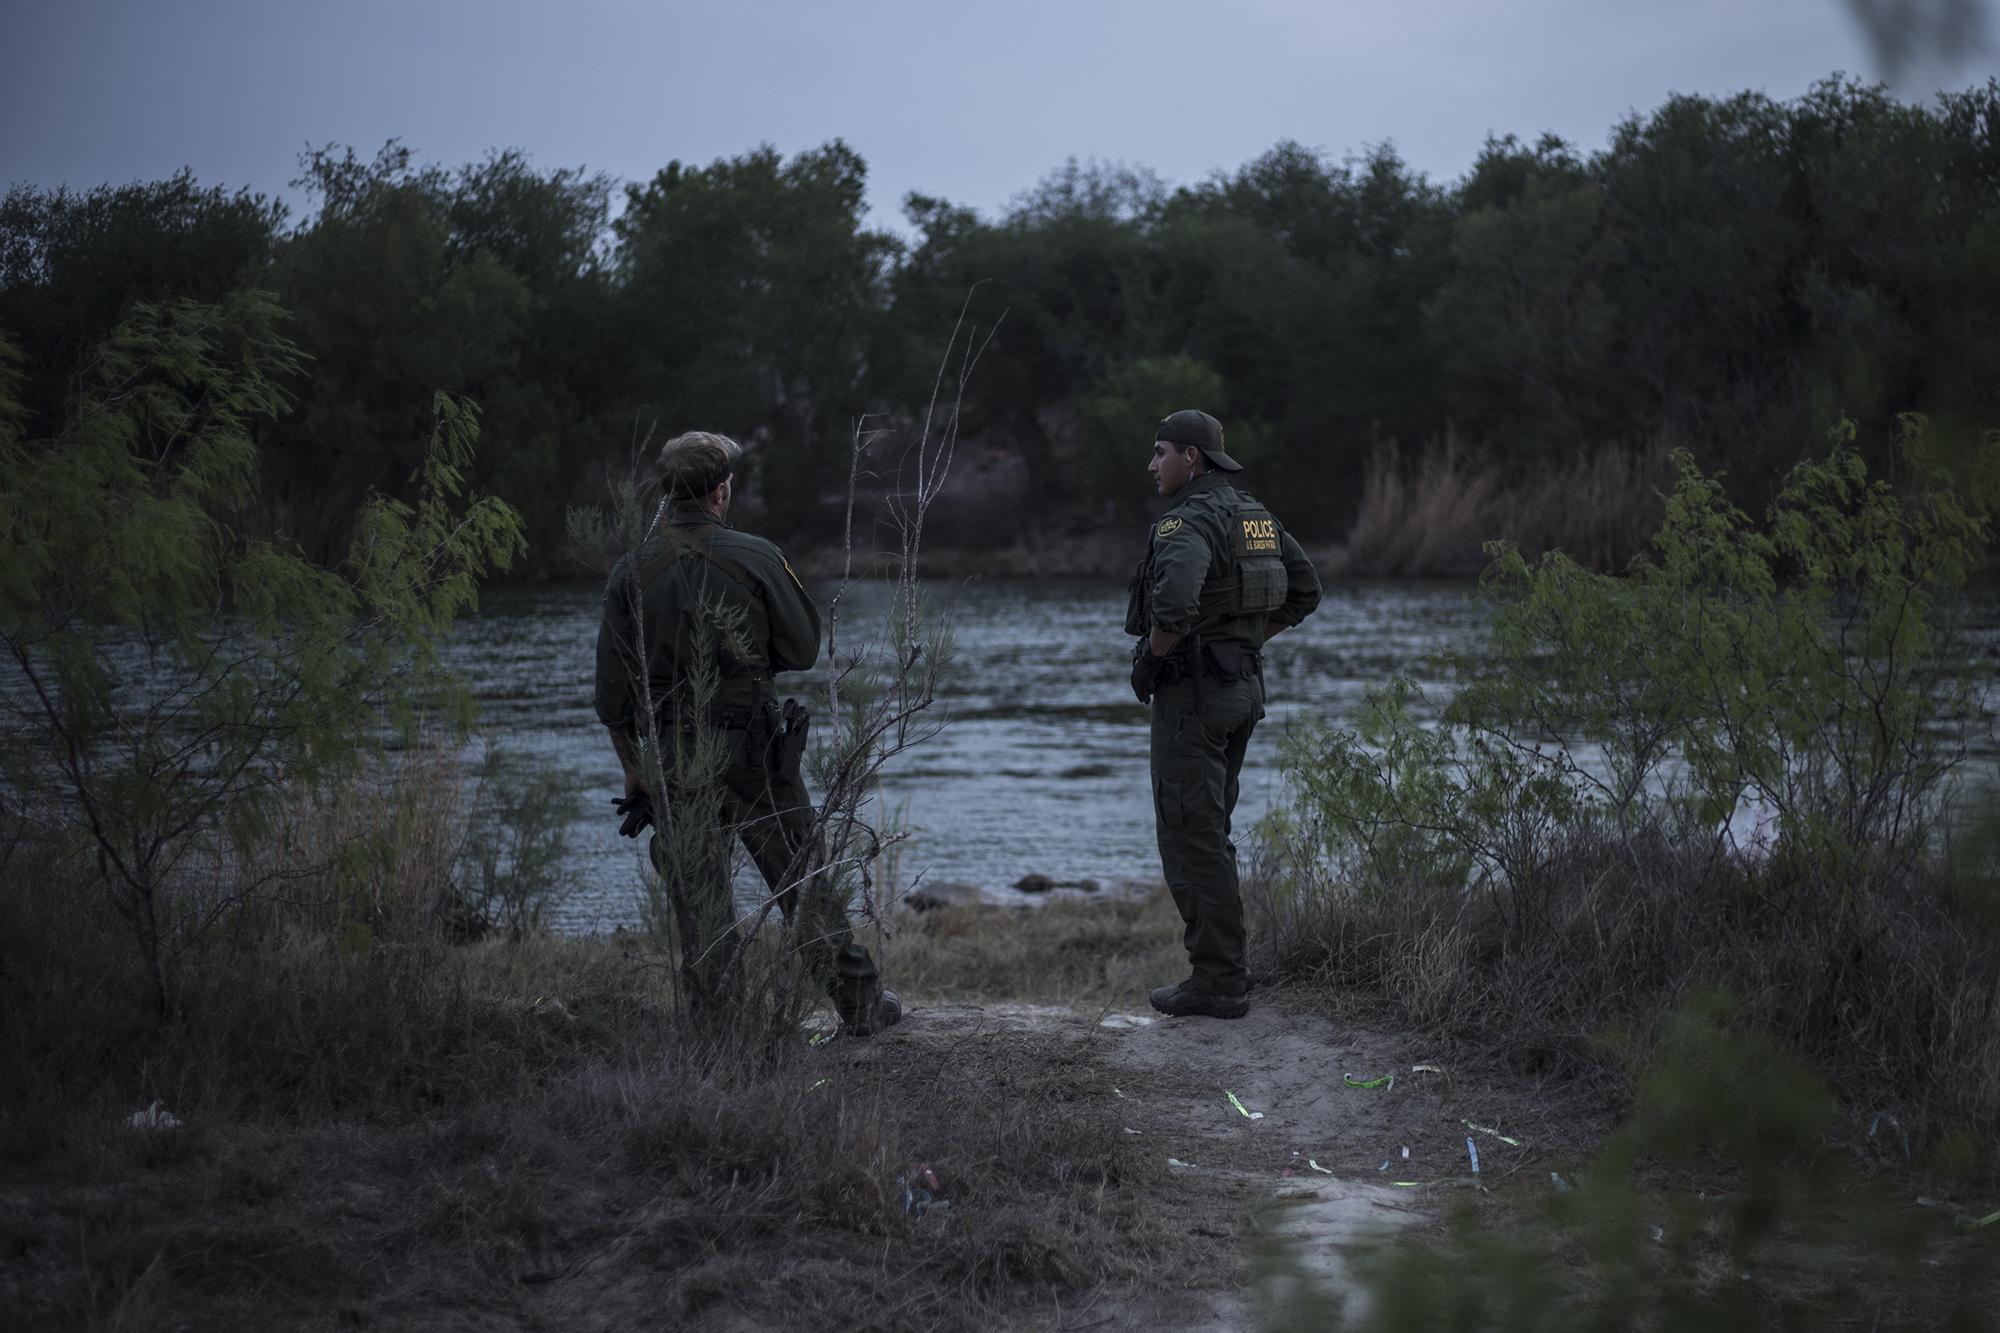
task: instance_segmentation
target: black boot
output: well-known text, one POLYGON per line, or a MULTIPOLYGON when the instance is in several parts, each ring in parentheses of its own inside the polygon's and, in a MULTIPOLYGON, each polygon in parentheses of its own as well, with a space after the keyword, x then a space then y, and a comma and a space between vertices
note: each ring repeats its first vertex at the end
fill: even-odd
POLYGON ((851 943, 841 948, 835 958, 835 974, 829 987, 844 1033, 857 1037, 868 1037, 899 1021, 902 1015, 902 1006, 895 992, 882 989, 872 957, 864 947, 851 943))
POLYGON ((1248 1012, 1248 997, 1242 992, 1229 993, 1210 989, 1193 977, 1183 982, 1154 989, 1149 997, 1152 1008, 1169 1016, 1202 1016, 1226 1019, 1240 1018, 1248 1012))

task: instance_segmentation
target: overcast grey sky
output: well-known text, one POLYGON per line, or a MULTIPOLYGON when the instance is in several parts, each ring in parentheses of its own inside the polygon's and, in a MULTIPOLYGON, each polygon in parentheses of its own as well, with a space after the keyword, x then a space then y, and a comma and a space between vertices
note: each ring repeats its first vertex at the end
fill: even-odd
MULTIPOLYGON (((353 0, 315 4, 262 0, 11 0, 0 19, 0 182, 82 186, 164 176, 187 164, 202 181, 282 192, 305 144, 349 143, 367 155, 395 135, 427 159, 455 166, 494 147, 521 146, 541 166, 579 165, 641 180, 673 158, 700 163, 768 142, 789 153, 842 136, 868 160, 875 223, 899 225, 901 196, 917 189, 993 211, 1071 156, 1148 166, 1174 184, 1236 167, 1285 137, 1340 154, 1390 139, 1414 166, 1442 180, 1466 169, 1487 133, 1552 131, 1595 148, 1626 111, 1651 109, 1672 91, 1718 94, 1754 88, 1787 99, 1833 71, 1880 72, 1840 0, 1406 0, 1403 4, 1302 0, 1025 0, 977 7, 940 0, 722 1, 353 0)), ((1911 77, 1906 91, 1981 82, 1997 68, 1992 52, 1911 77)))

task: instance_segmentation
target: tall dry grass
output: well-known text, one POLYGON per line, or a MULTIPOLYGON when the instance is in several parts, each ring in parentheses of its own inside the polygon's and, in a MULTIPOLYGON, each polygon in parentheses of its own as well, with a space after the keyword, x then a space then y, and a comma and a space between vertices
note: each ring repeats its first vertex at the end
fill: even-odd
POLYGON ((1511 471, 1449 437, 1408 457, 1392 445, 1377 452, 1368 465, 1357 516, 1346 547, 1346 572, 1369 577, 1471 577, 1488 565, 1484 544, 1497 539, 1512 542, 1530 556, 1560 548, 1593 569, 1620 569, 1643 550, 1658 525, 1674 475, 1665 444, 1639 449, 1608 447, 1591 454, 1525 471, 1511 471))
POLYGON ((1968 918, 1948 877, 1933 870, 1900 870, 1841 888, 1796 880, 1772 862, 1716 854, 1713 848, 1599 831, 1572 833, 1532 881, 1507 890, 1420 884, 1298 886, 1266 867, 1249 884, 1269 964, 1277 974, 1332 991, 1376 997, 1402 1019, 1526 1071, 1595 1081, 1613 1098, 1629 1096, 1669 1015, 1692 994, 1713 988, 1736 996, 1745 1021, 1800 1051, 1859 1116, 1892 1115, 1914 1142, 1941 1143, 1968 1132, 1989 1149, 2000 1144, 2000 935, 1968 918))
MULTIPOLYGON (((454 940, 449 914, 451 752, 429 749, 316 807, 303 801, 267 850, 272 865, 320 867, 216 920, 178 959, 183 1001, 167 1021, 148 1000, 148 973, 94 880, 95 864, 50 843, 0 839, 0 1307, 36 1328, 435 1326, 474 1317, 482 1328, 686 1325, 710 1318, 773 1327, 796 1321, 807 1290, 816 1327, 910 1329, 976 1325, 1111 1288, 1157 1288, 1187 1266, 1195 1241, 1138 1186, 1161 1169, 1123 1134, 1090 1052, 1058 1037, 953 1051, 898 1036, 865 1046, 768 1043, 770 1016, 748 1000, 740 1023, 686 1021, 668 960, 637 937, 454 940), (911 1217, 896 1182, 928 1166, 944 1180, 954 1211, 911 1217), (155 1102, 183 1123, 166 1133, 131 1129, 126 1118, 155 1102)), ((910 949, 918 968, 957 972, 980 951, 972 931, 936 922, 937 947, 910 949)), ((1041 991, 1088 990, 1101 962, 1076 950, 1041 991)), ((1024 979, 1034 963, 988 921, 1006 957, 993 974, 1024 979)), ((1156 941, 1099 937, 1098 953, 1142 954, 1156 941)))

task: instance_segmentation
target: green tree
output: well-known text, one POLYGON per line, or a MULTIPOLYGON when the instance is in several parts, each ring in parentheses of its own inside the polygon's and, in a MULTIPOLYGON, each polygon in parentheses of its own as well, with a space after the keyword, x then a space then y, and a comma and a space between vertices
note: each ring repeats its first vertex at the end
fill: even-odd
POLYGON ((300 182, 319 202, 317 214, 286 245, 269 279, 294 319, 294 338, 311 360, 312 374, 296 386, 297 409, 268 429, 271 467, 259 521, 263 530, 299 541, 321 562, 335 561, 352 536, 350 520, 368 494, 406 495, 422 461, 431 395, 437 387, 483 399, 518 375, 520 337, 533 305, 528 285, 492 253, 456 248, 448 215, 449 177, 439 169, 416 166, 408 149, 392 142, 366 163, 349 150, 308 153, 300 182))
POLYGON ((1504 454, 1542 454, 1614 438, 1627 423, 1606 418, 1599 391, 1612 341, 1614 313, 1595 267, 1603 195, 1583 164, 1564 142, 1549 135, 1529 149, 1510 137, 1489 141, 1458 193, 1458 214, 1451 235, 1451 275, 1424 308, 1429 334, 1448 372, 1454 418, 1481 424, 1489 446, 1504 454))
POLYGON ((625 210, 615 224, 620 300, 619 332, 633 358, 635 404, 676 430, 700 426, 730 432, 754 447, 759 496, 786 526, 827 522, 819 459, 846 440, 866 402, 861 392, 895 241, 863 227, 865 163, 837 140, 786 161, 769 146, 699 168, 673 162, 643 185, 627 186, 625 210))
POLYGON ((507 496, 521 507, 533 566, 541 572, 557 568, 566 537, 566 511, 592 484, 607 441, 624 439, 631 427, 632 365, 614 322, 617 299, 608 223, 611 178, 568 168, 537 171, 523 153, 509 149, 457 169, 441 199, 447 228, 445 263, 454 272, 476 262, 496 262, 523 285, 525 300, 512 339, 507 373, 487 377, 476 389, 485 412, 476 481, 490 492, 507 496))
POLYGON ((1116 513, 1128 517, 1144 510, 1151 491, 1144 473, 1153 427, 1170 412, 1193 406, 1219 414, 1224 410, 1222 379, 1213 369, 1186 356, 1141 359, 1110 367, 1080 405, 1081 435, 1075 471, 1077 480, 1116 513))
POLYGON ((174 1009, 174 951, 268 884, 244 854, 271 833, 276 806, 349 771, 389 724, 410 721, 417 708, 444 708, 463 719, 470 705, 433 651, 456 614, 474 604, 479 576, 508 564, 521 548, 518 516, 498 500, 459 498, 477 430, 472 406, 440 393, 414 504, 372 497, 354 519, 355 540, 339 568, 321 568, 287 544, 249 539, 229 517, 254 497, 260 477, 256 425, 281 412, 298 351, 277 331, 281 312, 254 292, 215 303, 138 304, 93 356, 91 380, 55 437, 27 436, 14 374, 0 384, 0 637, 11 679, 5 691, 16 722, 4 749, 9 796, 46 827, 95 851, 106 891, 131 926, 165 1012, 174 1009))
POLYGON ((38 430, 54 431, 87 375, 84 358, 107 335, 132 303, 174 297, 213 301, 239 286, 260 283, 279 241, 287 212, 283 204, 251 191, 201 187, 185 169, 169 179, 77 191, 14 185, 0 203, 0 332, 13 338, 26 357, 20 395, 38 430))
POLYGON ((898 332, 890 368, 901 377, 884 381, 890 398, 907 401, 929 389, 930 350, 951 329, 969 291, 976 293, 972 313, 990 325, 1004 312, 1006 333, 986 349, 965 405, 968 432, 985 432, 1021 453, 1035 470, 1054 467, 1075 405, 1115 363, 1163 348, 1152 319, 1152 268, 1146 241, 1146 222, 1159 208, 1158 183, 1142 173, 1072 161, 1018 199, 1005 217, 992 225, 935 200, 912 195, 905 208, 921 235, 893 282, 893 320, 898 332))
POLYGON ((1745 93, 1724 101, 1676 96, 1646 118, 1633 117, 1615 129, 1610 147, 1592 164, 1603 188, 1601 268, 1605 292, 1616 311, 1618 383, 1634 434, 1664 430, 1692 444, 1729 443, 1742 481, 1777 477, 1790 459, 1789 445, 1811 425, 1800 415, 1796 363, 1803 332, 1795 278, 1807 246, 1793 197, 1788 110, 1762 95, 1745 93))
MULTIPOLYGON (((1533 563, 1500 546, 1484 583, 1496 606, 1493 635, 1478 664, 1460 663, 1461 687, 1430 730, 1406 683, 1373 700, 1360 731, 1303 730, 1286 754, 1299 799, 1280 827, 1308 881, 1384 888, 1406 879, 1411 846, 1433 861, 1466 863, 1513 908, 1516 926, 1533 926, 1540 896, 1555 887, 1565 838, 1579 830, 1606 828, 1630 846, 1709 846, 1768 856, 1787 882, 1845 895, 1816 909, 1843 910, 1879 870, 1905 870, 1926 856, 1983 689, 1956 634, 1952 599, 1989 532, 1987 512, 1940 469, 1915 418, 1903 430, 1906 494, 1869 475, 1847 425, 1824 457, 1795 465, 1762 523, 1753 522, 1686 453, 1651 553, 1621 575, 1588 571, 1557 551, 1533 563)), ((2000 434, 1983 445, 1985 467, 2000 466, 2000 434)))

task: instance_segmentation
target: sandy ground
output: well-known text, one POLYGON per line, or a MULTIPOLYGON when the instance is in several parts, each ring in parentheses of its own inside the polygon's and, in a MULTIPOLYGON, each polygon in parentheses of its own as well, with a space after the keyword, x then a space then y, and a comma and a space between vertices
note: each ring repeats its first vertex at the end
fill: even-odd
MULTIPOLYGON (((1435 1225, 1448 1190, 1522 1188, 1547 1175, 1526 1168, 1535 1151, 1529 1128, 1492 1114, 1497 1104, 1536 1106, 1532 1091, 1463 1080, 1392 1032, 1340 1028, 1283 994, 1261 997, 1244 1019, 1229 1021, 1015 1003, 949 1004, 925 1009, 847 1059, 858 1069, 914 1049, 938 1060, 1004 1066, 1025 1045, 1063 1045, 1087 1050, 1103 1096, 1115 1100, 1125 1132, 1143 1140, 1164 1206, 1180 1211, 1190 1232, 1217 1241, 1213 1282, 1196 1272, 1183 1290, 1150 1294, 1108 1292, 1086 1308, 1063 1312, 1062 1327, 1122 1329, 1251 1329, 1284 1312, 1299 1281, 1346 1301, 1347 1314, 1365 1327, 1366 1312, 1349 1282, 1348 1264, 1357 1247, 1408 1227, 1435 1225), (1464 1126, 1467 1119, 1519 1141, 1518 1148, 1464 1126), (1469 1132, 1479 1147, 1480 1171, 1475 1176, 1464 1144, 1469 1132), (1393 1085, 1351 1088, 1348 1075, 1363 1083, 1394 1074, 1393 1085), (1276 1268, 1283 1277, 1249 1277, 1276 1268)), ((977 1223, 955 1214, 946 1225, 977 1223)))

